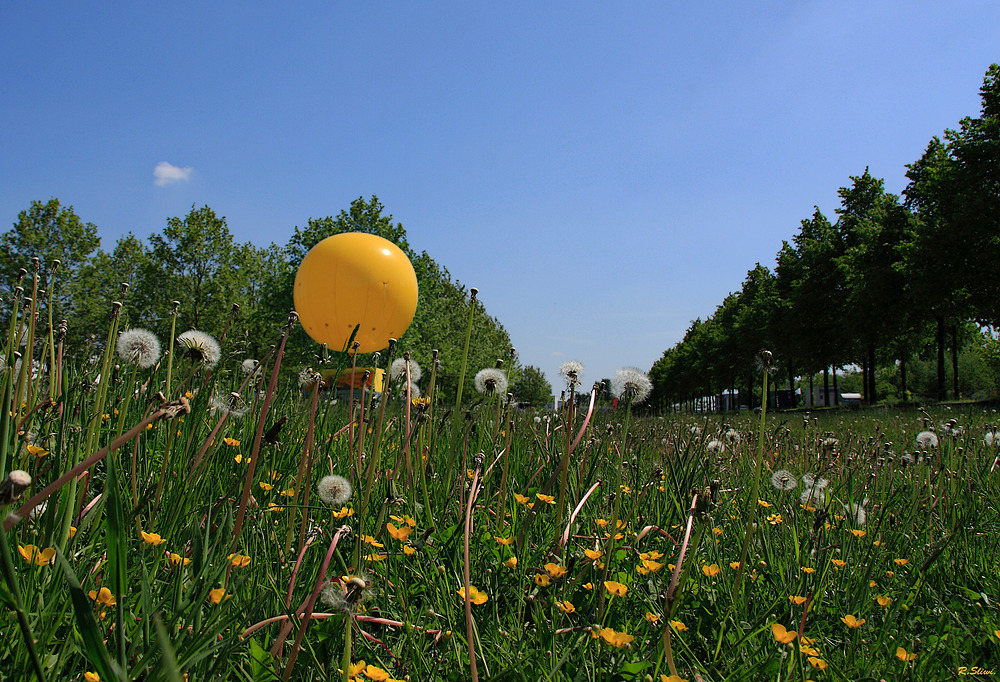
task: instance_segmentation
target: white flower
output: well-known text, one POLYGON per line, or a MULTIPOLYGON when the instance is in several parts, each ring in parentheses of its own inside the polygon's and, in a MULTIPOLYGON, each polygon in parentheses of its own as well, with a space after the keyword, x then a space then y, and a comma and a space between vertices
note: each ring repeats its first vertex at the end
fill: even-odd
POLYGON ((418 363, 411 359, 401 358, 397 358, 390 364, 390 377, 392 381, 404 381, 406 378, 406 371, 407 363, 409 366, 409 379, 414 383, 420 382, 421 374, 421 369, 418 363))
POLYGON ((739 445, 741 438, 740 433, 733 428, 729 428, 724 435, 725 438, 735 445, 739 445))
POLYGON ((120 334, 117 341, 117 348, 119 355, 129 362, 134 362, 140 369, 146 369, 156 364, 161 354, 161 347, 158 338, 150 331, 139 328, 134 328, 125 331, 120 334))
POLYGON ((852 503, 848 505, 843 505, 847 514, 852 520, 855 526, 861 526, 865 524, 866 520, 866 512, 862 504, 852 503))
POLYGON ((410 398, 419 398, 421 394, 420 388, 413 382, 411 381, 408 385, 409 394, 410 398))
POLYGON ((616 372, 611 381, 612 392, 617 399, 636 404, 643 403, 652 391, 652 383, 646 373, 635 367, 627 367, 616 372))
POLYGON ((218 411, 228 415, 234 418, 240 418, 248 413, 249 407, 238 393, 233 392, 225 399, 217 395, 213 395, 210 401, 210 410, 214 412, 218 411))
POLYGON ((938 436, 932 431, 923 431, 918 433, 916 437, 917 446, 922 450, 927 450, 937 448, 938 444, 938 436))
POLYGON ((818 489, 825 489, 829 484, 829 480, 822 477, 818 478, 810 473, 802 475, 801 480, 806 487, 814 487, 818 489))
POLYGON ((580 385, 580 381, 584 368, 580 362, 576 361, 567 361, 560 366, 559 373, 566 381, 568 386, 580 385))
POLYGON ((797 486, 798 482, 796 478, 790 471, 784 470, 778 470, 772 475, 771 480, 772 486, 776 489, 782 491, 787 491, 795 489, 797 486))
POLYGON ((818 509, 824 508, 826 504, 825 490, 813 487, 807 487, 800 497, 801 504, 806 505, 810 504, 814 507, 818 509))
POLYGON ((322 478, 317 485, 317 493, 321 500, 330 506, 339 507, 343 505, 351 498, 352 492, 352 488, 350 482, 344 477, 337 475, 329 475, 322 478))
POLYGON ((984 442, 987 447, 992 447, 995 445, 1000 445, 1000 438, 997 437, 998 433, 995 431, 988 431, 984 436, 984 442))
POLYGON ((474 382, 474 386, 478 392, 485 395, 506 394, 508 383, 506 374, 503 370, 495 368, 486 368, 481 370, 475 375, 474 382))
POLYGON ((201 363, 211 370, 221 358, 221 350, 217 341, 209 334, 196 330, 190 330, 178 336, 177 341, 180 348, 180 355, 197 363, 201 363))
POLYGON ((263 367, 258 367, 258 361, 253 359, 243 359, 241 366, 241 370, 244 376, 250 375, 251 373, 260 374, 263 367))
POLYGON ((725 450, 725 446, 722 442, 716 439, 714 439, 709 441, 706 445, 706 451, 709 453, 717 453, 721 454, 725 450))

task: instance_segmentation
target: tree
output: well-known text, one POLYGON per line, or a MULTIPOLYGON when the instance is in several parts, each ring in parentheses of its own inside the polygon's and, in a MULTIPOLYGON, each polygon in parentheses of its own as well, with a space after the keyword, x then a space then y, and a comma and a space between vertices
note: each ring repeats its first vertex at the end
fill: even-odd
POLYGON ((139 274, 140 282, 132 302, 132 312, 136 321, 164 335, 168 334, 174 300, 179 301, 179 323, 182 329, 193 328, 219 335, 224 328, 234 304, 251 309, 257 293, 254 283, 260 270, 259 254, 253 244, 235 244, 224 217, 218 217, 210 207, 193 208, 183 219, 175 217, 169 219, 163 233, 150 235, 148 255, 139 274))
MULTIPOLYGON (((838 210, 837 230, 845 247, 844 253, 836 260, 845 283, 847 304, 844 308, 843 324, 848 333, 848 342, 854 346, 854 357, 861 362, 864 372, 863 391, 868 401, 874 404, 878 395, 875 379, 878 352, 897 340, 902 341, 908 337, 914 318, 913 307, 909 305, 902 267, 901 245, 910 227, 911 217, 895 196, 885 192, 883 180, 872 177, 867 168, 862 176, 851 176, 852 186, 840 188, 841 206, 838 210)), ((900 355, 905 367, 906 348, 903 342, 900 355)))
POLYGON ((551 402, 553 398, 552 387, 540 369, 531 365, 526 365, 521 371, 520 377, 513 384, 512 391, 515 400, 521 404, 537 407, 542 407, 551 402))
MULTIPOLYGON (((26 269, 31 277, 33 273, 32 258, 39 258, 39 287, 44 288, 52 286, 56 260, 60 261, 54 282, 53 299, 53 322, 58 325, 60 319, 71 317, 74 297, 82 286, 77 273, 100 245, 96 224, 83 222, 76 214, 72 206, 62 207, 58 199, 52 198, 47 202, 33 201, 29 209, 20 213, 12 229, 0 235, 0 293, 9 294, 17 284, 14 280, 20 267, 26 269)), ((29 293, 32 286, 26 282, 25 288, 29 293)))

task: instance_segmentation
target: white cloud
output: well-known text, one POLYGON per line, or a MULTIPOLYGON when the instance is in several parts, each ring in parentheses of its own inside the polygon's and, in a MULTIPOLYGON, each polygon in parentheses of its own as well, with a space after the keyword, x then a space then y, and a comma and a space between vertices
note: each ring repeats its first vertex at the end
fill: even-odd
POLYGON ((156 165, 153 172, 155 185, 160 187, 179 182, 184 182, 188 181, 194 168, 188 167, 181 168, 164 161, 156 165))

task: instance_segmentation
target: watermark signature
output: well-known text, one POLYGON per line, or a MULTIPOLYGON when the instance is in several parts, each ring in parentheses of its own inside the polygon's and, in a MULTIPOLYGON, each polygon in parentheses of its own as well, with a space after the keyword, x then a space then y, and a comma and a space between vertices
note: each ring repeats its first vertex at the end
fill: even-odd
POLYGON ((959 676, 966 676, 970 675, 983 676, 997 675, 995 669, 988 669, 975 666, 958 666, 957 672, 959 676))

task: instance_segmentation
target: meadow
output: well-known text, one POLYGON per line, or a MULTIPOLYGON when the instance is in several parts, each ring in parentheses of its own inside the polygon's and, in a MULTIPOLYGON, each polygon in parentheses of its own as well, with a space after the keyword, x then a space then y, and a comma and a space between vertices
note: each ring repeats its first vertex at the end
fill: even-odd
POLYGON ((704 415, 644 412, 642 377, 621 376, 614 410, 582 381, 585 369, 570 365, 562 379, 569 398, 560 412, 517 409, 509 401, 503 369, 461 367, 458 395, 439 395, 436 362, 393 347, 374 360, 392 378, 379 400, 366 388, 327 392, 319 370, 348 371, 357 358, 335 352, 311 368, 282 366, 284 343, 295 316, 263 358, 243 358, 226 338, 188 332, 160 342, 135 330, 121 330, 114 310, 102 352, 86 362, 63 361, 59 334, 40 334, 15 308, 7 341, 0 421, 0 472, 12 472, 0 489, 5 519, 0 537, 5 618, 0 646, 0 678, 14 680, 655 680, 890 680, 989 679, 1000 664, 1000 519, 997 512, 1000 416, 989 406, 704 415))

